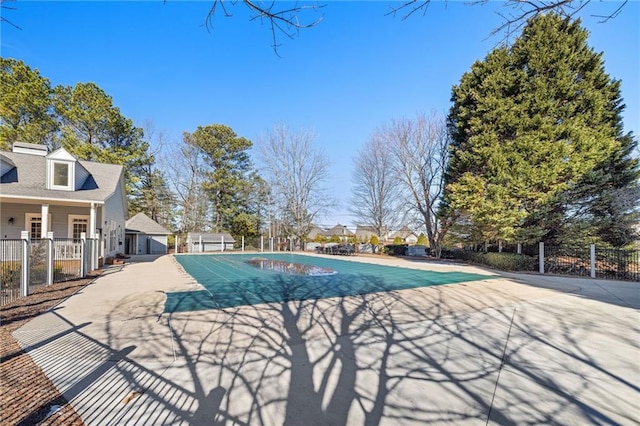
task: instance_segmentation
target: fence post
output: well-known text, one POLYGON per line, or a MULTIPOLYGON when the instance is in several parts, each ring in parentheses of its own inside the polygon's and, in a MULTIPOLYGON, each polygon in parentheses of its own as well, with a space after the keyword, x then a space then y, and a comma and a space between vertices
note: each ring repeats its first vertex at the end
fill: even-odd
POLYGON ((199 239, 199 252, 203 252, 204 251, 202 243, 202 237, 200 234, 199 239))
POLYGON ((47 232, 47 272, 46 285, 50 285, 53 284, 54 274, 54 232, 47 232))
POLYGON ((87 271, 87 239, 86 234, 87 233, 83 232, 80 234, 81 244, 81 262, 80 277, 85 279, 87 271))
POLYGON ((98 256, 99 248, 99 239, 97 238, 93 238, 92 241, 92 250, 93 266, 92 270, 94 270, 98 269, 99 265, 99 260, 98 262, 99 254, 98 256))
POLYGON ((261 252, 264 252, 264 236, 261 236, 260 240, 260 244, 261 252))
POLYGON ((221 235, 221 251, 224 251, 224 235, 221 235))
POLYGON ((543 274, 545 273, 544 260, 544 242, 540 242, 539 245, 539 271, 542 275, 543 274))
POLYGON ((245 239, 243 235, 242 238, 242 247, 241 251, 244 252, 245 250, 245 239))
POLYGON ((591 278, 596 278, 596 263, 595 248, 595 244, 590 244, 590 274, 591 278))
POLYGON ((521 254, 522 252, 522 245, 521 243, 517 243, 517 254, 521 254))
POLYGON ((22 247, 22 257, 21 261, 22 265, 21 269, 20 286, 20 296, 28 296, 29 292, 29 286, 30 268, 29 261, 30 255, 30 238, 29 231, 21 231, 22 247))

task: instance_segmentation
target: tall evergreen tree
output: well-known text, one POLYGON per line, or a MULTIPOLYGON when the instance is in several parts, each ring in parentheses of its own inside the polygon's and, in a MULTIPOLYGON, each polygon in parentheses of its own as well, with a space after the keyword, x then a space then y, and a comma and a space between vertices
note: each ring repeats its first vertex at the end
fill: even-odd
MULTIPOLYGON (((208 167, 205 172, 203 186, 209 197, 212 207, 212 228, 216 231, 230 231, 234 228, 242 227, 238 223, 240 213, 248 214, 248 196, 252 181, 250 175, 252 168, 248 153, 252 145, 251 141, 243 137, 239 137, 232 129, 224 125, 215 124, 203 127, 199 126, 194 133, 185 135, 185 140, 190 144, 198 148, 203 154, 208 167)), ((248 218, 243 216, 247 222, 248 218)))
POLYGON ((177 203, 175 194, 170 189, 164 175, 161 171, 149 164, 142 169, 143 173, 138 178, 139 181, 130 197, 129 204, 129 218, 139 212, 143 212, 149 217, 169 230, 175 229, 175 210, 177 203))
POLYGON ((551 13, 530 19, 520 36, 510 48, 497 48, 482 61, 476 62, 452 92, 452 106, 448 119, 452 140, 452 157, 447 173, 446 205, 468 220, 469 232, 478 242, 496 239, 515 240, 561 240, 571 202, 566 195, 580 184, 588 174, 619 152, 622 104, 619 81, 613 80, 605 73, 601 54, 595 53, 587 44, 588 33, 580 24, 551 13))
POLYGON ((115 164, 124 165, 128 195, 135 194, 135 188, 144 172, 144 168, 154 163, 154 158, 149 152, 149 145, 144 139, 143 129, 133 125, 132 120, 122 115, 119 109, 113 105, 113 99, 94 83, 78 83, 73 87, 61 86, 55 87, 55 108, 60 128, 59 143, 68 151, 80 159, 115 164))
POLYGON ((56 124, 52 104, 52 96, 53 92, 49 80, 41 76, 37 70, 32 69, 22 61, 10 58, 0 58, 0 149, 7 151, 14 142, 25 142, 48 145, 51 149, 52 136, 56 129, 56 124))

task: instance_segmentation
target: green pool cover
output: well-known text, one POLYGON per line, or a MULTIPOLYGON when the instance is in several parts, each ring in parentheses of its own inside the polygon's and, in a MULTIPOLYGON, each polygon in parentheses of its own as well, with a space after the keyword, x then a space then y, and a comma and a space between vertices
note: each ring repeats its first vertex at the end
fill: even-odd
POLYGON ((346 261, 334 258, 325 258, 291 254, 259 253, 261 254, 244 254, 180 255, 175 258, 190 275, 206 288, 206 290, 168 293, 164 312, 180 312, 222 308, 266 303, 348 296, 396 290, 490 279, 492 276, 460 272, 435 272, 346 261), (302 275, 263 269, 250 265, 248 261, 256 258, 277 261, 281 264, 289 263, 313 266, 336 271, 333 275, 316 276, 302 275))

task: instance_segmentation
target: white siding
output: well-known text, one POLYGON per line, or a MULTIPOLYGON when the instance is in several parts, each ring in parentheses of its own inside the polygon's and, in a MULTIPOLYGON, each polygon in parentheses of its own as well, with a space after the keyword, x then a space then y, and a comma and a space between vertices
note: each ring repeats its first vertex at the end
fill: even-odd
POLYGON ((124 191, 124 181, 121 174, 119 184, 114 192, 105 202, 102 215, 98 215, 101 219, 97 226, 102 229, 102 237, 104 240, 104 256, 112 256, 119 252, 124 253, 125 249, 124 240, 125 240, 126 202, 124 191))
POLYGON ((89 175, 88 171, 78 162, 76 162, 75 165, 75 190, 79 190, 83 185, 89 175))
POLYGON ((4 175, 6 173, 13 168, 14 168, 14 166, 4 161, 0 160, 0 176, 4 175))
POLYGON ((163 235, 156 235, 138 234, 137 237, 138 244, 137 245, 137 250, 136 254, 163 254, 167 253, 167 248, 168 240, 167 236, 163 235))
MULTIPOLYGON (((0 212, 0 238, 4 238, 13 239, 20 238, 21 231, 25 230, 25 213, 41 214, 41 204, 21 204, 3 203, 0 212), (9 224, 9 218, 13 218, 13 224, 9 224)), ((89 215, 89 207, 49 205, 49 213, 51 220, 49 224, 49 231, 54 232, 54 237, 61 238, 68 238, 68 221, 69 215, 89 215)))

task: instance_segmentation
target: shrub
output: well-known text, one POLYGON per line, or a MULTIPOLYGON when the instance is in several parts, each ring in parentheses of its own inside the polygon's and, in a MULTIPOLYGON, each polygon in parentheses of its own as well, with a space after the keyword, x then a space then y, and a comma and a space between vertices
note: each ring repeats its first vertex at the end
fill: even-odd
POLYGON ((498 253, 492 252, 486 253, 482 252, 464 251, 462 258, 465 260, 486 265, 493 268, 506 271, 530 271, 534 269, 534 264, 535 260, 531 257, 526 255, 513 253, 498 253))
POLYGON ((391 245, 386 245, 384 248, 384 253, 391 255, 406 255, 408 246, 407 244, 389 244, 391 245))

